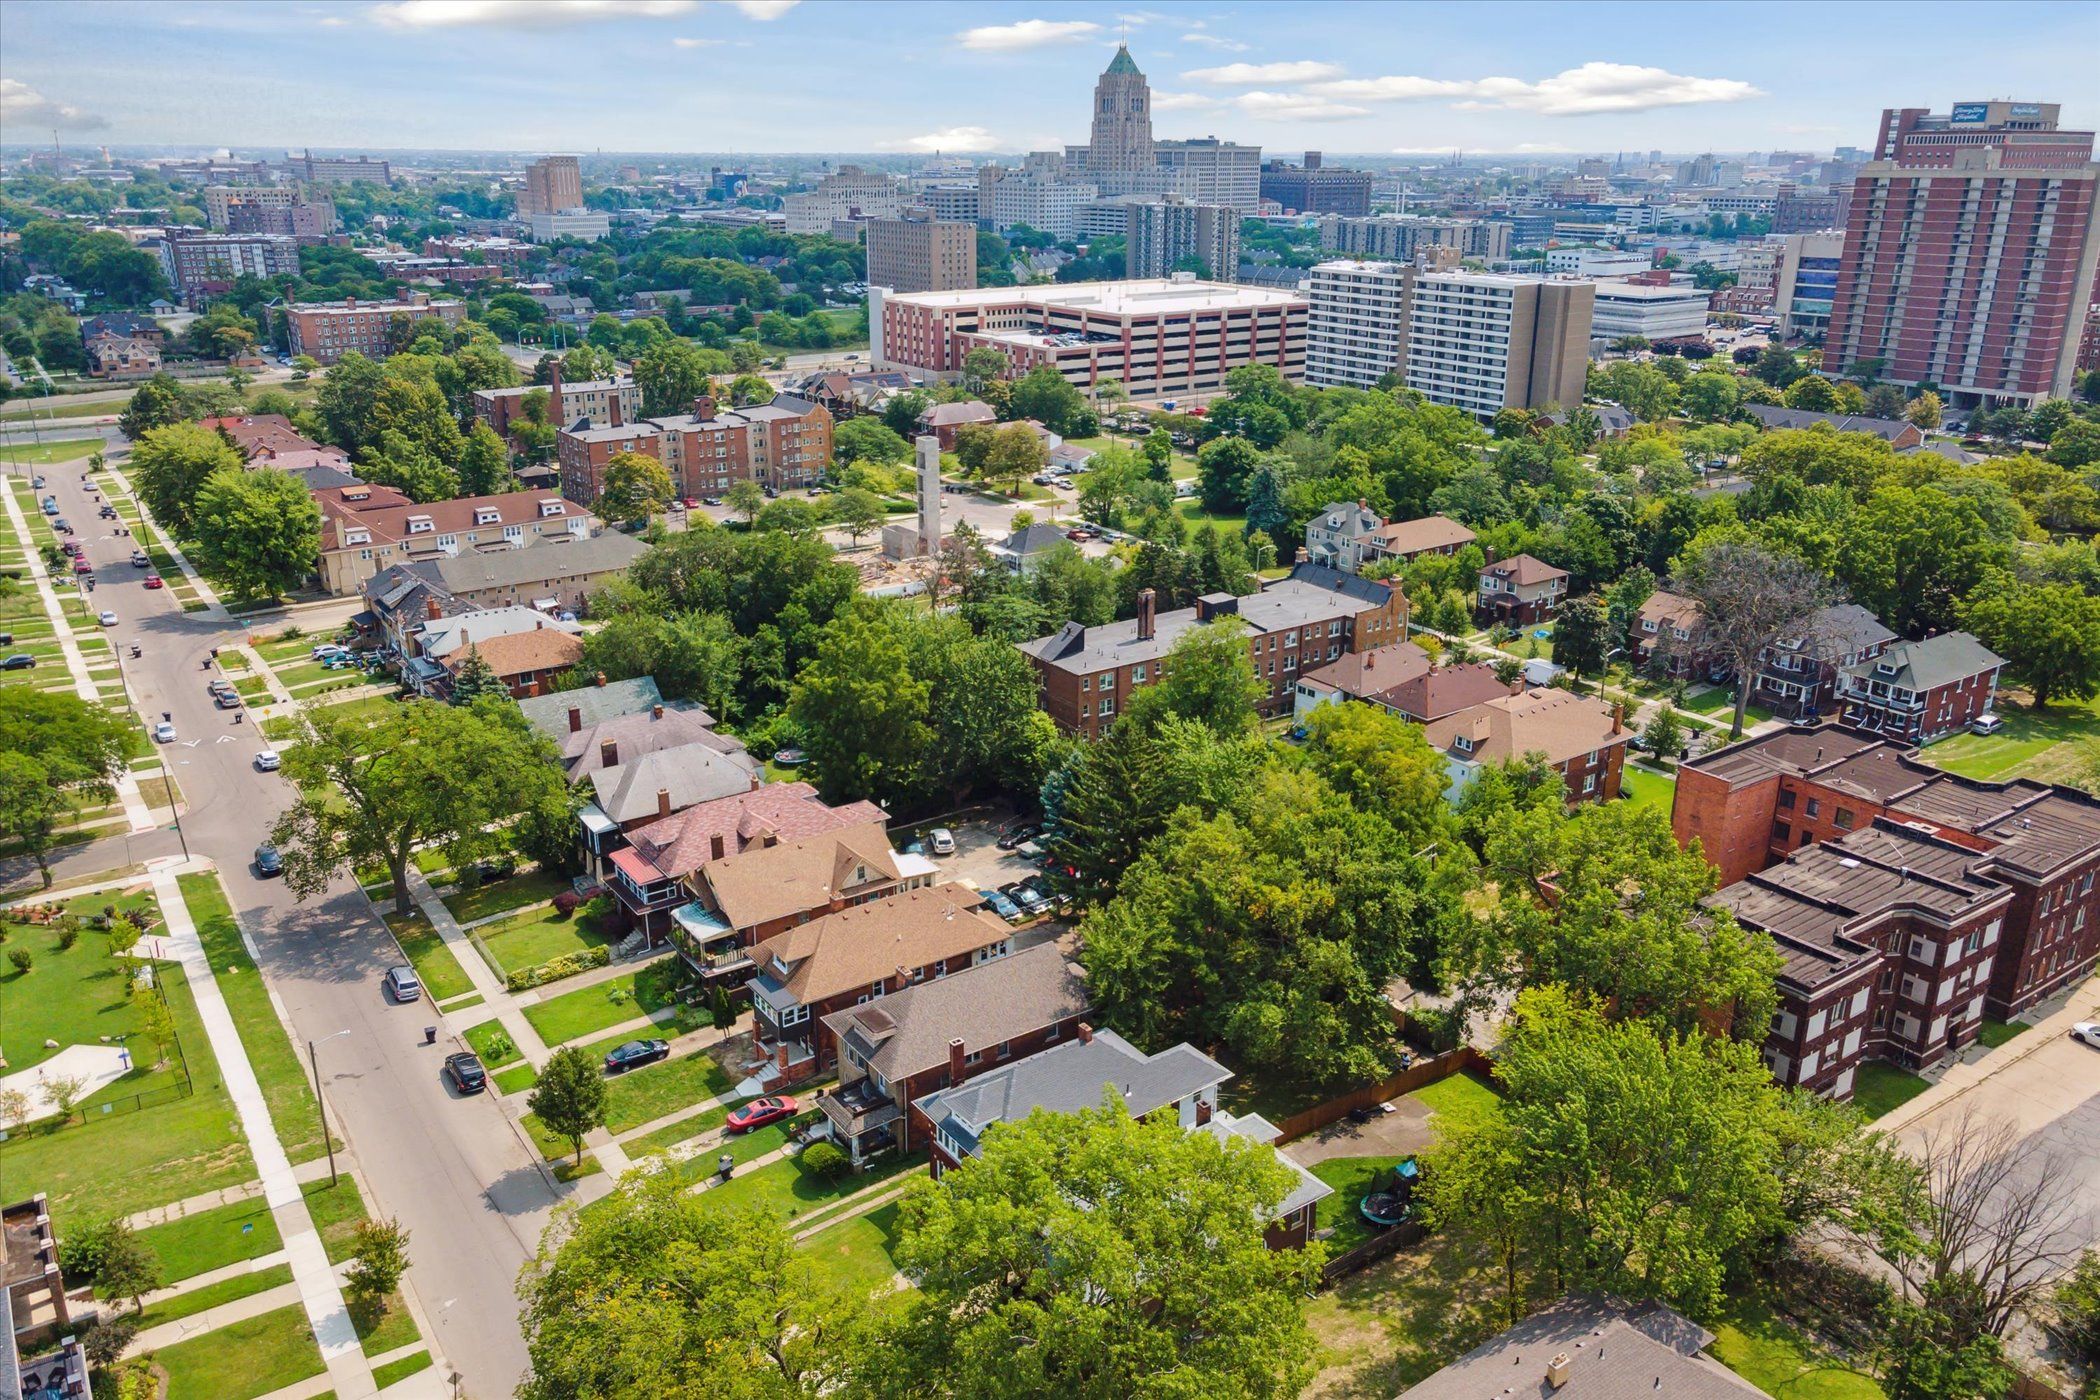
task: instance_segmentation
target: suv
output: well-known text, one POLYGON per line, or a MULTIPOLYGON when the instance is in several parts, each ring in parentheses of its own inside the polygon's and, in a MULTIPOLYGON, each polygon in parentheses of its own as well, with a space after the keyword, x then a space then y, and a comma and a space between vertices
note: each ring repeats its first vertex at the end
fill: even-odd
POLYGON ((130 556, 130 563, 137 568, 148 568, 151 562, 147 554, 140 550, 135 549, 130 556))
POLYGON ((413 968, 406 965, 397 965, 388 969, 383 978, 383 986, 390 999, 397 1003, 420 1001, 422 994, 420 982, 413 968))
POLYGON ((462 1095, 482 1093, 486 1088, 487 1080, 485 1068, 473 1052, 459 1052, 448 1056, 444 1063, 444 1072, 452 1081, 462 1095))
POLYGON ((928 837, 928 846, 932 856, 943 857, 953 855, 957 849, 954 835, 948 828, 933 828, 928 837))

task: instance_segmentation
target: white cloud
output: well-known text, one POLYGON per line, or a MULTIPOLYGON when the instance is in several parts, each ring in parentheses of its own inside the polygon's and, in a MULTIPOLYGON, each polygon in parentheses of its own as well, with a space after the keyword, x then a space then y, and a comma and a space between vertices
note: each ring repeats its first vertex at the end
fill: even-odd
MULTIPOLYGON (((1150 23, 1178 23, 1174 16, 1149 10, 1135 10, 1127 12, 1118 13, 1115 17, 1118 22, 1135 27, 1141 27, 1150 23)), ((1198 21, 1195 27, 1202 27, 1198 21)))
POLYGON ((75 130, 93 130, 108 126, 106 118, 71 105, 56 101, 16 79, 0 78, 0 123, 19 123, 34 130, 61 128, 75 130))
POLYGON ((1458 80, 1397 76, 1313 82, 1310 91, 1337 100, 1404 102, 1453 97, 1461 110, 1519 110, 1554 116, 1643 111, 1674 106, 1742 101, 1764 95, 1756 86, 1742 80, 1683 76, 1660 68, 1594 61, 1535 82, 1505 77, 1458 80))
POLYGON ((374 7, 371 13, 379 22, 390 27, 420 29, 484 26, 545 28, 595 20, 626 18, 662 18, 690 13, 697 8, 696 0, 392 0, 374 7))
POLYGON ((981 27, 963 31, 957 38, 962 48, 986 52, 1009 52, 1080 41, 1101 31, 1101 25, 1084 21, 1053 21, 1030 19, 1007 25, 981 27))
POLYGON ((1287 61, 1261 64, 1235 63, 1217 67, 1185 71, 1182 76, 1189 80, 1220 86, 1251 86, 1264 83, 1295 84, 1340 78, 1345 69, 1336 64, 1314 61, 1287 61))
POLYGON ((724 40, 713 38, 687 37, 675 37, 672 41, 675 47, 683 49, 690 49, 719 46, 723 44, 724 40))
POLYGON ((880 144, 880 149, 924 153, 967 153, 997 151, 1007 148, 1001 139, 985 128, 977 126, 958 126, 880 144))
POLYGON ((799 4, 801 0, 733 0, 734 6, 745 17, 754 21, 767 22, 780 18, 799 4))
POLYGON ((1192 32, 1181 35, 1181 43, 1194 44, 1230 52, 1244 52, 1251 48, 1249 44, 1215 35, 1197 32, 1192 32))
POLYGON ((1305 94, 1253 91, 1241 95, 1234 100, 1234 105, 1251 116, 1283 120, 1308 121, 1332 121, 1347 120, 1371 115, 1367 108, 1331 102, 1322 98, 1305 94))
POLYGON ((1152 107, 1156 111, 1201 110, 1213 110, 1220 105, 1220 99, 1205 94, 1156 91, 1152 92, 1152 107))

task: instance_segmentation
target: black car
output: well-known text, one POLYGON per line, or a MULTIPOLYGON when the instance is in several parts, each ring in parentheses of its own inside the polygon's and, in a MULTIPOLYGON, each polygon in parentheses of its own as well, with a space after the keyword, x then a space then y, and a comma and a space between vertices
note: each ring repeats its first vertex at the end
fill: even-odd
POLYGON ((667 1059, 670 1053, 669 1042, 660 1038, 626 1042, 604 1056, 604 1069, 607 1074, 615 1074, 667 1059))
POLYGON ((283 869, 281 857, 274 845, 266 842, 256 848, 254 855, 255 868, 258 875, 267 878, 280 875, 283 869))
POLYGON ((1014 850, 1041 834, 1042 827, 1035 823, 1024 823, 1010 829, 999 838, 996 844, 999 850, 1014 850))
POLYGON ((461 1094, 474 1094, 483 1092, 487 1085, 487 1076, 484 1066, 473 1052, 460 1052, 448 1056, 444 1063, 444 1071, 461 1094))
POLYGON ((23 653, 8 656, 0 660, 0 670, 9 670, 31 669, 36 666, 37 660, 34 656, 23 653))
POLYGON ((1019 882, 1022 888, 1028 890, 1053 907, 1062 908, 1070 904, 1070 896, 1056 889, 1043 874, 1035 874, 1024 878, 1019 882))

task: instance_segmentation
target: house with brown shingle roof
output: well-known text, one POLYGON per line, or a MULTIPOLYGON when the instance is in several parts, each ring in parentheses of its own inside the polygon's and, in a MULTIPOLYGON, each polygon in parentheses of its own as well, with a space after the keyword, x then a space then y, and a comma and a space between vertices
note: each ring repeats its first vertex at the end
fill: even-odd
POLYGON ((1450 555, 1476 540, 1475 532, 1461 523, 1441 514, 1389 523, 1374 532, 1371 543, 1372 550, 1376 557, 1407 561, 1426 554, 1450 555))
POLYGON ((1431 747, 1445 754, 1448 777, 1447 798, 1455 802, 1483 769, 1536 753, 1563 775, 1570 803, 1611 800, 1619 794, 1624 756, 1633 736, 1624 729, 1622 709, 1594 698, 1559 689, 1532 689, 1472 706, 1427 725, 1424 733, 1431 747))
POLYGON ((976 400, 932 404, 919 415, 918 425, 921 430, 936 437, 942 451, 953 451, 957 433, 964 427, 975 424, 996 425, 997 415, 990 405, 976 400))
POLYGON ((589 511, 550 492, 523 491, 418 504, 391 487, 367 482, 313 492, 322 517, 321 583, 330 594, 357 593, 365 581, 390 566, 450 559, 490 551, 508 551, 547 541, 589 538, 600 524, 589 511))
POLYGON ((1644 670, 1657 671, 1672 677, 1706 676, 1714 664, 1707 637, 1706 617, 1699 601, 1659 588, 1646 599, 1633 622, 1632 637, 1637 662, 1644 670))
POLYGON ((1489 560, 1478 573, 1476 614, 1486 623, 1522 626, 1547 620, 1567 594, 1572 575, 1528 554, 1521 554, 1505 560, 1489 560))
POLYGON ((478 655, 507 687, 514 698, 536 696, 551 689, 554 677, 581 662, 584 653, 580 637, 552 627, 506 634, 468 643, 443 661, 447 673, 446 688, 456 681, 469 656, 478 655))

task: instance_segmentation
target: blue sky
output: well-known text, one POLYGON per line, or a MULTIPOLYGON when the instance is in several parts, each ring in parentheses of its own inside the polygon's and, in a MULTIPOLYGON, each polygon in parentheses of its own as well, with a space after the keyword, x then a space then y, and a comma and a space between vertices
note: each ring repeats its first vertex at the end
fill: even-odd
POLYGON ((387 3, 10 0, 0 7, 0 139, 94 141, 207 145, 616 151, 1018 151, 1085 139, 1090 84, 1124 34, 1158 96, 1157 135, 1238 138, 1272 150, 1569 152, 1811 149, 1870 144, 1881 108, 2005 96, 2064 103, 2067 126, 2100 123, 2100 7, 2092 4, 1338 4, 923 4, 766 0, 400 0, 387 3))

